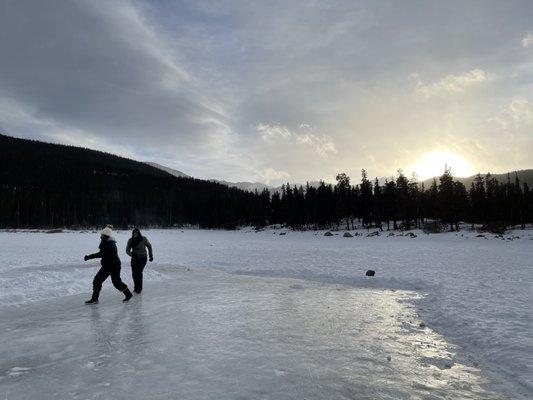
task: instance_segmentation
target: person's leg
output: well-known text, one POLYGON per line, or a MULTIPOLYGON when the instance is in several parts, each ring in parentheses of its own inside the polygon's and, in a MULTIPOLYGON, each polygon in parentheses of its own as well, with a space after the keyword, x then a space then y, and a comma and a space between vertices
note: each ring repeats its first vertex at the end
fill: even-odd
POLYGON ((99 296, 99 294, 101 290, 103 282, 105 281, 110 274, 108 270, 103 267, 102 266, 95 276, 93 280, 93 291, 92 296, 90 300, 86 301, 87 304, 95 303, 98 302, 99 296))
MULTIPOLYGON (((134 292, 138 293, 140 292, 139 287, 139 282, 141 274, 140 267, 139 259, 135 257, 132 257, 131 262, 132 273, 132 277, 134 284, 134 292)), ((142 282, 141 285, 142 287, 142 282)))
POLYGON ((135 282, 135 291, 140 294, 143 288, 143 270, 147 263, 147 258, 141 258, 136 261, 136 278, 134 282, 135 282))
POLYGON ((121 291, 124 293, 125 297, 124 301, 128 301, 132 296, 132 295, 126 284, 123 283, 120 276, 120 272, 121 268, 119 267, 114 267, 111 273, 111 279, 113 284, 116 289, 121 291))

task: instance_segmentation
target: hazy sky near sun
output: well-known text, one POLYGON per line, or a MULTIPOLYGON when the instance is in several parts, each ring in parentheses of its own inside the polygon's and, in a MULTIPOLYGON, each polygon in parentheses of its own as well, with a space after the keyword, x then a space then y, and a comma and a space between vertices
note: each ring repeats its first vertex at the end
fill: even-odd
POLYGON ((257 181, 277 184, 282 181, 301 182, 323 178, 331 182, 337 172, 346 172, 357 181, 362 167, 372 176, 390 176, 400 167, 409 175, 414 168, 423 179, 436 164, 449 160, 456 173, 496 172, 533 167, 533 1, 521 1, 374 1, 243 1, 37 0, 4 0, 0 2, 0 132, 16 136, 79 145, 167 165, 197 177, 257 181), (428 153, 446 156, 437 159, 428 153))

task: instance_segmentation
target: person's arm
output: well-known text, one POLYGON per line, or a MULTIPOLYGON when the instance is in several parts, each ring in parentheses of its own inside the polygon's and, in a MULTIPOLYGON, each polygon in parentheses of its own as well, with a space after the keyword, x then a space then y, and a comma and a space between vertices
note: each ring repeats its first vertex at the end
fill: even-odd
POLYGON ((133 253, 132 251, 132 247, 131 245, 132 239, 130 238, 127 243, 126 250, 126 254, 131 257, 132 257, 133 253))
POLYGON ((88 255, 87 254, 84 258, 85 261, 92 259, 98 258, 102 258, 102 251, 100 250, 99 252, 88 255))
POLYGON ((144 243, 148 250, 149 256, 149 261, 152 262, 153 260, 153 253, 151 244, 147 238, 145 236, 144 239, 144 243))

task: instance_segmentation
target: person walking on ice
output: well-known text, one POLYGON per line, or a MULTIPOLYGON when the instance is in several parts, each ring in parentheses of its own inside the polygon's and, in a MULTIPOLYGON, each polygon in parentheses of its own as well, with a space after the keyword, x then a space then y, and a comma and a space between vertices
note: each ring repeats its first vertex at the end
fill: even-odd
POLYGON ((143 270, 146 265, 148 256, 151 263, 153 260, 152 246, 147 238, 143 236, 138 228, 134 228, 132 232, 132 237, 127 241, 126 252, 131 258, 132 277, 134 282, 134 293, 140 294, 142 290, 143 280, 143 270))
POLYGON ((99 295, 104 281, 110 276, 113 286, 120 291, 124 293, 125 297, 122 301, 126 302, 130 300, 132 295, 126 284, 122 282, 120 275, 121 267, 121 262, 119 258, 115 239, 112 237, 113 233, 111 225, 107 225, 101 232, 101 241, 99 247, 99 252, 84 256, 85 261, 96 258, 101 258, 101 267, 94 278, 93 283, 93 293, 91 299, 84 303, 89 304, 98 303, 99 295))

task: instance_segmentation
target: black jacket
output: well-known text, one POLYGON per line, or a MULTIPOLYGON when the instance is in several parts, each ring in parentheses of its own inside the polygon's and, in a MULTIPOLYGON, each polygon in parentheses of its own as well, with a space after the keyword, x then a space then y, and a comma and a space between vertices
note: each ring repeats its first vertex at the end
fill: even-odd
POLYGON ((117 248, 115 240, 109 237, 106 239, 102 239, 99 248, 99 252, 91 254, 86 257, 88 259, 101 258, 101 264, 103 267, 112 268, 121 267, 121 262, 118 256, 117 248))

